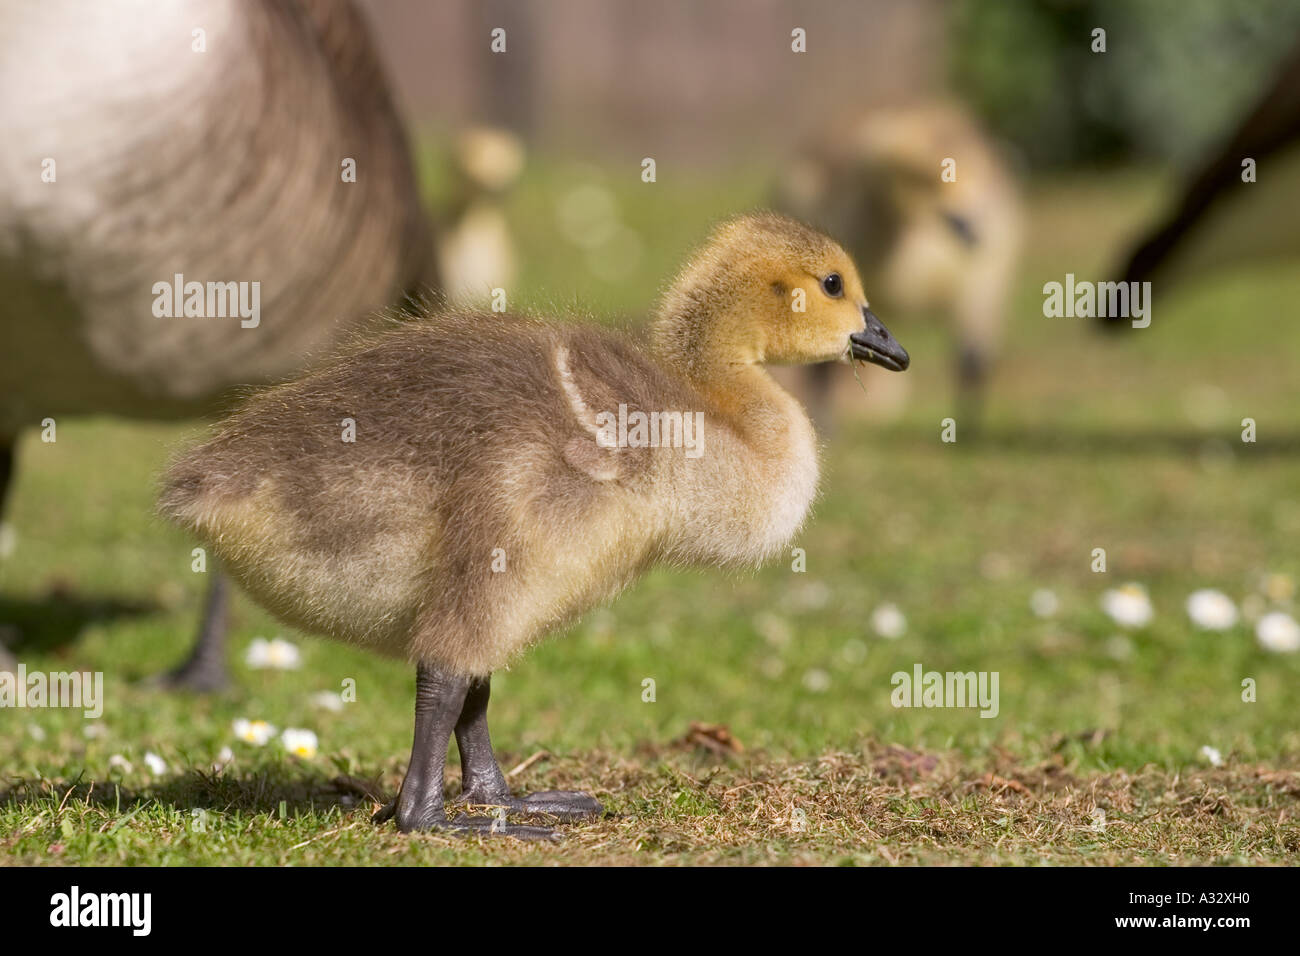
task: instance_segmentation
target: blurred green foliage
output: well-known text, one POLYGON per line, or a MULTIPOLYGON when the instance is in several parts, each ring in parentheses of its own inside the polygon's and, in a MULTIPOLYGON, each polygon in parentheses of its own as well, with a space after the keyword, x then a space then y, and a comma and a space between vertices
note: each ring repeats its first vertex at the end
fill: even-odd
POLYGON ((1300 4, 1293 0, 1022 0, 960 0, 952 8, 950 72, 954 87, 997 133, 1014 143, 1033 167, 1084 164, 1135 158, 1166 160, 1185 165, 1230 131, 1266 88, 1279 62, 1300 38, 1300 4), (1106 29, 1106 53, 1092 53, 1092 30, 1106 29))

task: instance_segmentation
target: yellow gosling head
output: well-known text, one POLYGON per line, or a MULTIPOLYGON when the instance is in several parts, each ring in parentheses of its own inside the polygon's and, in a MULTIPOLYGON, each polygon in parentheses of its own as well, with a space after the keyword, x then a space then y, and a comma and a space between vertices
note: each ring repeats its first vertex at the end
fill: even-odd
POLYGON ((908 368, 909 356, 869 309, 859 275, 850 258, 834 240, 791 219, 771 213, 755 213, 735 218, 720 225, 702 248, 687 263, 662 301, 655 329, 655 345, 668 360, 690 374, 707 375, 727 366, 761 363, 800 364, 855 358, 898 371, 908 368))

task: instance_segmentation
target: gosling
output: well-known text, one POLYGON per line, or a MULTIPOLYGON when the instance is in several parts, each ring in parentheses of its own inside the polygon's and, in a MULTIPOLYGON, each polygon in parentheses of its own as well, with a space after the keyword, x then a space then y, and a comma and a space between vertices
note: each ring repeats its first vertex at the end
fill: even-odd
POLYGON ((818 465, 814 431, 800 404, 771 379, 763 364, 861 360, 901 372, 910 358, 871 312, 855 266, 836 242, 788 218, 760 212, 723 223, 686 265, 661 302, 648 347, 609 331, 519 317, 442 314, 383 333, 301 379, 257 394, 207 441, 175 462, 164 479, 160 511, 205 540, 249 593, 289 624, 411 660, 416 666, 415 734, 409 766, 397 797, 375 816, 408 831, 496 832, 523 838, 553 838, 551 828, 446 811, 442 789, 450 736, 458 740, 465 806, 502 808, 510 815, 566 821, 601 815, 602 806, 588 794, 558 790, 514 797, 493 755, 486 718, 490 676, 536 640, 612 597, 655 563, 754 566, 782 550, 801 526, 817 489, 818 465), (644 421, 659 422, 657 442, 644 421))
MULTIPOLYGON (((840 119, 790 164, 776 192, 778 208, 842 237, 880 302, 887 302, 892 314, 944 316, 950 328, 956 351, 955 378, 959 416, 974 425, 981 416, 986 385, 1009 315, 1006 307, 1020 255, 1022 210, 1013 165, 1000 146, 963 107, 941 102, 923 102, 904 107, 873 110, 848 123, 840 119)), ((801 389, 819 426, 832 426, 835 383, 843 384, 859 400, 858 389, 825 364, 800 371, 801 389)))

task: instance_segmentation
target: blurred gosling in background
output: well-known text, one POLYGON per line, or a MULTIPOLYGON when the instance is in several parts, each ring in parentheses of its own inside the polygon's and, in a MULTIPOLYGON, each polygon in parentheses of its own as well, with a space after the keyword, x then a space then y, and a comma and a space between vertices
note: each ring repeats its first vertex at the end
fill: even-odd
MULTIPOLYGON (((855 258, 877 305, 905 324, 913 316, 934 315, 946 322, 953 335, 958 412, 978 420, 983 389, 1007 323, 1007 300, 1021 251, 1022 207, 1009 162, 966 112, 952 104, 932 104, 873 111, 850 123, 842 123, 810 144, 788 165, 777 187, 775 203, 780 210, 804 220, 838 238, 855 258), (952 162, 946 182, 944 176, 946 159, 952 162)), ((819 365, 788 372, 785 379, 808 406, 817 424, 825 430, 831 426, 835 406, 862 408, 863 397, 848 369, 819 365)), ((903 398, 906 379, 871 375, 866 381, 877 412, 897 412, 903 398)))
POLYGON ((517 257, 504 203, 525 167, 525 148, 519 137, 503 129, 477 126, 458 133, 453 148, 453 163, 456 177, 455 196, 452 207, 444 213, 445 221, 438 237, 440 270, 446 281, 446 294, 451 305, 487 309, 495 288, 510 290, 517 273, 517 257))

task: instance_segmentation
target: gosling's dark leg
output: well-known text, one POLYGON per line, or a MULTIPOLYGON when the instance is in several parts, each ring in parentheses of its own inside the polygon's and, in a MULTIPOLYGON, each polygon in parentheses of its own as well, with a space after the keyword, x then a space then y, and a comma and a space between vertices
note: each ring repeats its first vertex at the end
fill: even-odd
POLYGON ((990 364, 988 357, 982 350, 969 345, 960 347, 957 358, 957 400, 959 419, 967 435, 973 435, 982 426, 985 390, 990 364))
POLYGON ((230 683, 225 659, 228 627, 229 581, 218 569, 211 571, 211 579, 197 638, 187 659, 173 670, 161 676, 158 681, 167 688, 200 692, 210 692, 222 689, 230 683))
POLYGON ((455 728, 455 732, 462 769, 462 802, 473 805, 504 806, 506 801, 511 799, 509 787, 493 753, 486 718, 486 709, 490 694, 490 680, 485 678, 471 680, 455 728))
POLYGON ((461 802, 467 805, 503 807, 511 812, 538 816, 543 815, 562 820, 575 820, 600 816, 603 812, 603 806, 588 794, 576 791, 543 791, 517 798, 513 796, 492 750, 486 715, 490 691, 490 678, 473 679, 468 688, 463 707, 455 727, 455 734, 461 758, 463 784, 461 802))
MULTIPOLYGON (((14 457, 15 439, 11 438, 0 439, 0 528, 3 528, 7 497, 14 468, 14 457)), ((17 663, 15 659, 1 641, 0 643, 0 671, 16 672, 17 663)))
POLYGON ((449 821, 446 815, 443 795, 444 773, 450 738, 460 718, 470 686, 470 679, 446 674, 434 667, 422 664, 417 669, 414 742, 408 769, 397 798, 374 816, 374 822, 381 823, 395 817, 398 828, 404 832, 439 830, 463 833, 474 832, 506 835, 526 839, 553 839, 555 832, 546 828, 506 823, 496 817, 472 817, 462 814, 449 821))

